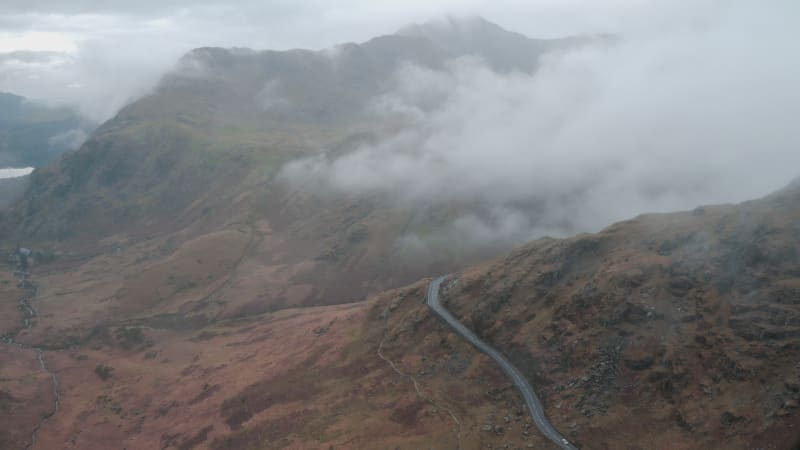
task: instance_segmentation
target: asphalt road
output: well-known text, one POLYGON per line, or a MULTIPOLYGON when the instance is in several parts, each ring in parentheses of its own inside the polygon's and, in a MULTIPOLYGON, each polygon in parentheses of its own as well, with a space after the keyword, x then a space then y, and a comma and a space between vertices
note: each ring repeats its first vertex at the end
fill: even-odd
POLYGON ((495 349, 482 340, 470 330, 461 323, 444 307, 440 304, 438 296, 440 285, 448 276, 442 276, 429 283, 426 302, 429 308, 455 331, 479 350, 492 358, 509 378, 522 395, 535 425, 542 434, 562 449, 579 450, 559 433, 546 418, 541 403, 532 387, 523 374, 505 357, 495 349))

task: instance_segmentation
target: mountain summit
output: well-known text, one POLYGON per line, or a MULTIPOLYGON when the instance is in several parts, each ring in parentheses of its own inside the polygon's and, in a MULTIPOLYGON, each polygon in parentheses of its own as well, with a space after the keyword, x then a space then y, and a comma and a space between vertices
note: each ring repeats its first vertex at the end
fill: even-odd
POLYGON ((247 49, 198 48, 185 55, 174 70, 164 78, 159 91, 162 95, 173 89, 211 82, 246 98, 236 98, 238 111, 225 110, 225 116, 243 117, 266 116, 269 120, 334 121, 352 121, 364 108, 368 101, 386 90, 392 76, 401 65, 411 64, 437 70, 443 69, 447 62, 463 56, 474 56, 488 63, 491 68, 500 72, 516 71, 533 72, 542 54, 588 41, 575 38, 542 40, 530 38, 504 29, 481 18, 473 18, 409 26, 394 34, 377 37, 362 43, 347 43, 325 50, 254 51, 247 49), (242 106, 250 106, 246 114, 242 106))
POLYGON ((548 40, 532 39, 522 34, 509 31, 481 17, 451 18, 444 20, 409 26, 400 30, 396 35, 426 39, 444 50, 451 55, 473 55, 485 59, 495 70, 502 71, 520 70, 530 72, 536 69, 538 56, 544 52, 578 41, 574 38, 548 40))
MULTIPOLYGON (((275 172, 286 159, 316 152, 318 148, 337 149, 344 143, 373 136, 392 124, 375 117, 371 107, 377 98, 393 89, 398 69, 409 64, 437 71, 448 70, 447 62, 469 54, 481 58, 497 70, 532 71, 543 54, 574 44, 573 40, 537 40, 509 32, 480 18, 408 27, 398 33, 324 50, 255 51, 247 49, 199 48, 187 53, 151 94, 127 106, 95 132, 80 150, 34 176, 32 192, 9 219, 25 217, 14 232, 46 238, 85 233, 92 235, 118 232, 121 227, 172 222, 176 211, 183 211, 194 220, 199 219, 186 209, 204 197, 208 203, 236 192, 252 191, 249 182, 275 172), (101 208, 102 202, 88 201, 100 195, 109 203, 101 208), (80 203, 81 214, 73 213, 80 203)), ((196 211, 212 207, 207 204, 196 211)))

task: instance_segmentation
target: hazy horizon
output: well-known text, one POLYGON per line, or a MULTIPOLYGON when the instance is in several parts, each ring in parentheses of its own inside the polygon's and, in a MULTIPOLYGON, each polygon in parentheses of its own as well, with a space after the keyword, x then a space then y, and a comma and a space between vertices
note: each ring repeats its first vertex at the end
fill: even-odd
MULTIPOLYGON (((440 20, 448 16, 460 17, 481 16, 506 28, 537 39, 603 33, 622 35, 632 39, 711 27, 731 10, 752 7, 743 2, 702 1, 686 6, 667 5, 654 0, 607 0, 590 2, 583 0, 541 0, 533 2, 475 0, 467 2, 370 2, 351 0, 332 5, 312 0, 296 2, 239 2, 235 5, 212 0, 200 2, 61 2, 49 0, 4 2, 0 8, 2 28, 0 32, 0 89, 40 101, 73 106, 93 120, 102 121, 112 117, 120 107, 148 91, 179 57, 195 47, 213 46, 279 50, 294 48, 325 49, 344 42, 361 42, 379 35, 389 34, 409 24, 440 20)), ((784 6, 797 8, 788 1, 784 6)))

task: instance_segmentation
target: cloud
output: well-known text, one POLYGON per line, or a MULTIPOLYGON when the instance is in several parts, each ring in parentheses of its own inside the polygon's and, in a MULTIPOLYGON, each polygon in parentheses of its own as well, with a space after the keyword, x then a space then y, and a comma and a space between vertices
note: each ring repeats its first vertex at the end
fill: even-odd
POLYGON ((248 47, 259 49, 326 48, 348 41, 360 42, 382 34, 390 33, 410 23, 426 21, 444 15, 482 15, 511 29, 536 37, 558 37, 571 34, 624 31, 623 27, 639 21, 650 26, 653 16, 668 24, 691 22, 706 3, 720 3, 707 0, 692 2, 692 8, 665 7, 659 0, 457 0, 385 2, 366 0, 346 0, 335 2, 316 0, 245 0, 234 2, 215 0, 142 1, 58 0, 7 0, 0 3, 0 29, 15 40, 14 51, 56 51, 59 55, 50 66, 0 67, 0 89, 48 103, 73 105, 96 120, 108 119, 128 102, 148 92, 182 55, 194 48, 207 46, 248 47), (50 37, 46 39, 21 38, 27 35, 50 37))
POLYGON ((397 73, 392 91, 373 102, 374 109, 389 117, 400 117, 409 125, 374 144, 363 145, 333 159, 322 156, 295 161, 284 168, 283 180, 342 195, 379 194, 405 208, 423 210, 442 208, 459 211, 434 233, 404 237, 406 244, 416 239, 519 243, 544 235, 564 235, 596 229, 643 212, 689 209, 701 204, 740 201, 770 193, 798 175, 800 132, 793 119, 800 116, 800 63, 793 57, 798 28, 790 23, 798 8, 791 1, 761 6, 746 2, 733 2, 703 11, 709 15, 684 26, 667 26, 633 32, 616 44, 593 46, 547 57, 538 73, 499 75, 475 59, 454 60, 445 72, 406 66, 397 73))
POLYGON ((284 96, 282 92, 283 88, 282 84, 278 79, 274 79, 267 82, 263 88, 257 93, 254 99, 256 103, 260 106, 263 111, 274 111, 287 110, 292 108, 292 102, 284 96))
POLYGON ((55 135, 49 138, 48 142, 51 148, 66 149, 76 149, 82 145, 86 140, 88 136, 86 132, 78 127, 55 135))
MULTIPOLYGON (((472 236, 480 240, 520 241, 543 234, 563 234, 596 228, 640 212, 689 208, 699 203, 735 201, 767 193, 795 175, 798 136, 791 118, 798 116, 796 48, 800 2, 777 0, 767 4, 738 0, 696 0, 690 4, 649 0, 460 0, 391 2, 298 0, 223 2, 216 0, 166 2, 13 0, 0 4, 0 26, 13 37, 0 58, 0 89, 47 102, 73 105, 97 121, 111 117, 120 107, 148 91, 185 51, 204 46, 271 48, 325 48, 341 42, 363 40, 441 15, 479 15, 535 38, 607 32, 625 37, 618 45, 551 56, 536 75, 498 75, 476 60, 453 61, 446 73, 405 66, 396 76, 391 92, 373 101, 373 113, 401 119, 408 126, 372 145, 353 148, 342 157, 309 159, 291 164, 283 174, 345 196, 375 191, 407 208, 433 208, 443 204, 458 204, 461 212, 441 227, 442 236, 472 236)), ((276 86, 266 85, 259 98, 266 110, 288 106, 276 86)))
MULTIPOLYGON (((121 107, 150 90, 157 82, 166 69, 172 66, 183 51, 183 45, 163 43, 158 51, 150 51, 162 35, 152 32, 162 26, 110 17, 86 16, 55 16, 50 15, 31 20, 36 26, 58 30, 35 39, 23 36, 16 39, 9 39, 4 46, 0 38, 0 48, 10 50, 0 54, 0 91, 10 92, 30 98, 38 102, 56 106, 65 105, 73 107, 93 121, 103 121, 114 115, 121 107)), ((7 37, 13 33, 3 33, 7 37)))
POLYGON ((77 45, 68 35, 61 33, 33 31, 33 32, 16 33, 0 32, 0 52, 6 53, 18 51, 41 52, 53 52, 72 53, 77 50, 77 45))

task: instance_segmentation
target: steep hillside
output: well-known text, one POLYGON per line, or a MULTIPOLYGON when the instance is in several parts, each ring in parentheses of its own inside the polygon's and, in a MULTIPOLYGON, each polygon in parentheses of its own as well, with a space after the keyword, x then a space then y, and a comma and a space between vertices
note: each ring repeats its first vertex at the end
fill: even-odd
MULTIPOLYGON (((281 267, 280 286, 304 286, 304 294, 276 304, 328 304, 363 298, 366 293, 407 283, 434 271, 449 270, 480 259, 498 249, 466 249, 419 256, 398 243, 396 238, 412 230, 425 230, 437 226, 447 212, 398 207, 384 197, 335 195, 279 180, 276 175, 285 162, 301 156, 342 154, 376 139, 383 131, 400 126, 391 119, 372 117, 370 104, 391 86, 393 73, 403 64, 415 64, 441 71, 451 59, 473 54, 493 62, 496 50, 509 40, 516 42, 514 57, 503 55, 497 69, 533 70, 538 56, 574 41, 536 41, 481 21, 451 28, 431 25, 325 51, 255 51, 243 49, 200 48, 187 54, 152 94, 124 108, 117 116, 100 127, 78 151, 67 156, 57 164, 34 172, 26 196, 0 215, 0 235, 8 248, 19 243, 82 261, 105 252, 157 248, 164 257, 192 240, 208 242, 203 260, 214 260, 216 247, 227 244, 213 240, 228 231, 244 228, 252 238, 247 266, 254 272, 281 267), (486 40, 465 39, 465 27, 486 40)), ((148 270, 144 259, 137 259, 128 270, 148 270)), ((212 289, 204 280, 195 280, 196 285, 212 289)), ((125 298, 124 303, 140 303, 140 299, 125 298)))
MULTIPOLYGON (((79 150, 32 174, 25 197, 0 214, 0 250, 11 257, 2 284, 2 375, 0 379, 0 422, 16 425, 0 437, 3 446, 24 447, 36 437, 37 448, 284 448, 319 448, 320 441, 339 448, 371 448, 389 440, 406 449, 429 443, 450 447, 459 434, 450 428, 463 421, 463 436, 478 435, 472 408, 450 409, 448 396, 435 392, 416 394, 413 385, 376 354, 387 322, 380 317, 395 295, 364 303, 368 296, 482 259, 485 251, 453 251, 420 255, 398 244, 397 238, 410 230, 434 227, 448 212, 400 208, 380 197, 338 195, 280 181, 276 175, 285 162, 300 156, 342 154, 401 124, 372 117, 369 106, 387 88, 396 69, 409 62, 442 71, 452 58, 483 51, 476 48, 449 49, 430 37, 397 34, 325 51, 261 52, 205 48, 190 52, 150 95, 130 105, 94 132, 79 150), (18 245, 33 252, 21 259, 18 245)), ((455 338, 451 341, 459 356, 450 372, 468 374, 459 391, 476 398, 463 401, 488 415, 494 402, 510 402, 501 377, 455 338), (490 398, 467 389, 469 378, 493 391, 490 398)), ((405 295, 400 318, 393 314, 384 355, 400 359, 406 350, 400 336, 427 312, 416 290, 405 295)), ((415 333, 419 355, 438 354, 438 342, 415 333)), ((453 389, 444 371, 423 386, 427 389, 453 389)), ((525 70, 541 53, 519 54, 519 70, 525 70)), ((502 434, 489 434, 487 442, 501 442, 502 434)), ((410 360, 409 370, 416 370, 422 356, 410 360)), ((424 327, 444 331, 434 321, 424 327)))
MULTIPOLYGON (((396 69, 411 64, 442 71, 454 59, 469 54, 485 59, 496 70, 533 71, 541 54, 575 44, 576 40, 535 40, 502 29, 485 21, 456 24, 415 26, 397 34, 379 37, 361 44, 346 44, 327 50, 256 51, 245 49, 200 48, 188 53, 162 81, 154 92, 130 105, 96 131, 78 152, 35 176, 30 194, 10 215, 9 231, 40 240, 63 240, 82 235, 105 235, 152 223, 171 222, 176 214, 192 214, 191 223, 201 218, 190 207, 203 203, 201 210, 219 209, 241 194, 260 188, 259 197, 283 204, 287 198, 262 190, 275 185, 272 175, 284 161, 304 155, 352 150, 398 124, 384 118, 376 119, 369 106, 391 87, 396 69)), ((251 206, 246 213, 266 214, 251 206)))
POLYGON ((762 448, 781 449, 796 448, 799 442, 800 373, 797 366, 800 349, 800 184, 796 184, 769 197, 735 206, 700 207, 692 212, 642 216, 610 227, 597 235, 584 235, 565 240, 542 239, 494 263, 458 275, 447 284, 443 295, 461 320, 511 357, 541 389, 552 422, 586 448, 762 448))
MULTIPOLYGON (((432 315, 423 302, 427 280, 353 304, 267 311, 248 306, 233 315, 235 300, 258 282, 237 253, 249 248, 246 228, 217 237, 220 264, 203 268, 217 288, 209 294, 191 280, 205 242, 191 242, 148 272, 119 273, 115 282, 105 267, 132 267, 136 257, 124 251, 96 257, 70 272, 53 263, 34 269, 32 280, 40 286, 33 304, 39 313, 28 330, 13 318, 22 314, 6 302, 2 333, 23 344, 42 346, 48 366, 58 376, 61 410, 41 427, 37 438, 42 447, 92 448, 97 445, 172 448, 257 449, 460 448, 517 448, 548 448, 531 423, 515 390, 490 360, 476 352, 432 315), (199 312, 219 311, 213 321, 199 312), (103 310, 116 304, 113 315, 103 310)), ((538 390, 550 420, 582 449, 794 448, 798 442, 798 305, 800 281, 800 189, 795 186, 766 198, 738 205, 701 207, 691 212, 641 216, 598 233, 563 240, 541 239, 499 260, 456 274, 443 286, 441 296, 462 321, 511 358, 538 390)), ((35 353, 5 346, 3 358, 14 358, 0 384, 2 419, 24 426, 47 414, 49 378, 35 368, 35 353)), ((13 284, 7 275, 0 282, 2 291, 13 296, 13 284)), ((5 434, 5 442, 25 442, 26 433, 5 434)))

